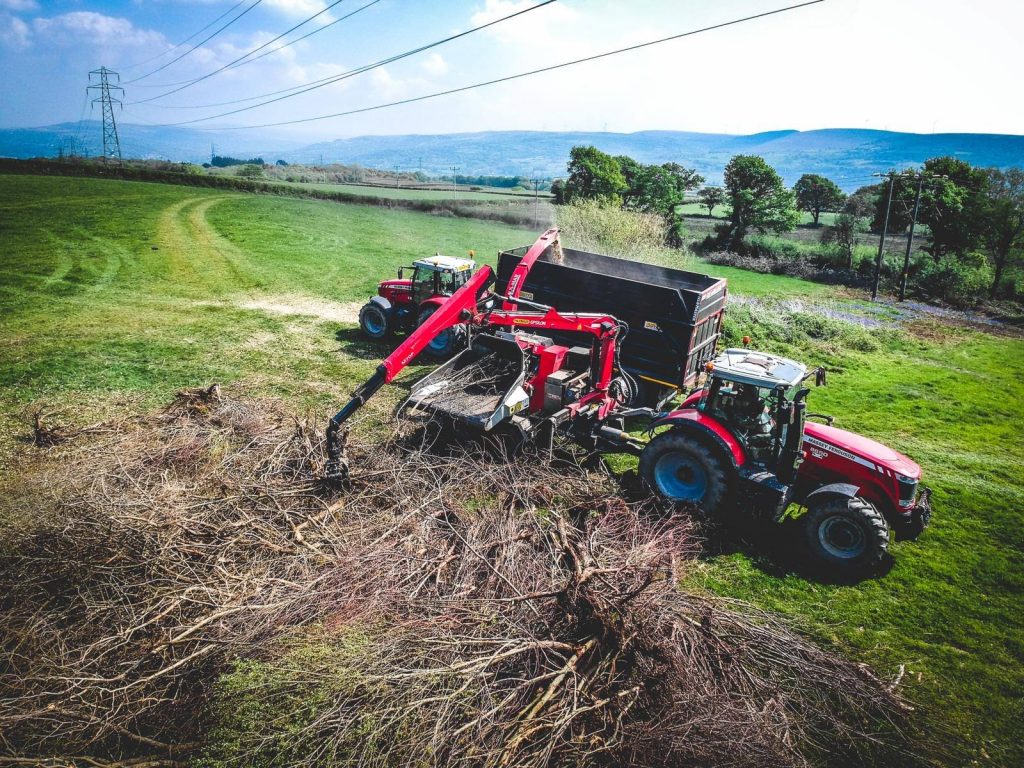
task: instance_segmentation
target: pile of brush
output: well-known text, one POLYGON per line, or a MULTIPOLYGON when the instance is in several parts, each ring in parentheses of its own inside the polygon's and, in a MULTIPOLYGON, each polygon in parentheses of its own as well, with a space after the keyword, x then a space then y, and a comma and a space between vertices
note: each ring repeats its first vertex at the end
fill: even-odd
POLYGON ((686 517, 624 498, 610 476, 585 470, 568 454, 550 463, 528 455, 497 459, 460 447, 424 452, 419 435, 397 432, 380 444, 351 444, 353 487, 338 496, 323 482, 324 444, 319 431, 275 403, 227 396, 213 388, 182 393, 165 411, 80 436, 42 451, 7 498, 7 506, 33 505, 36 519, 5 532, 0 569, 0 749, 10 759, 64 765, 86 755, 90 765, 335 765, 801 765, 831 752, 830 763, 883 761, 895 748, 906 705, 865 668, 819 648, 772 617, 678 587, 698 546, 686 517))

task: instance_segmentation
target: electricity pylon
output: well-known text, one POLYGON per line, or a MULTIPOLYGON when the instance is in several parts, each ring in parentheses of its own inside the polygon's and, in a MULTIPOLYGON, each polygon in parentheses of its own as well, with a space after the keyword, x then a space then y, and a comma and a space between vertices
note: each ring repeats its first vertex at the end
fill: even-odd
POLYGON ((119 84, 119 74, 108 69, 104 66, 89 73, 90 84, 87 88, 87 93, 91 91, 98 91, 100 95, 92 100, 93 104, 100 103, 102 108, 103 132, 103 160, 116 159, 119 163, 122 159, 121 150, 114 113, 113 105, 122 106, 122 102, 118 99, 111 96, 111 90, 120 91, 123 96, 124 90, 121 86, 109 82, 112 75, 119 84), (98 82, 94 82, 94 76, 98 76, 98 82))

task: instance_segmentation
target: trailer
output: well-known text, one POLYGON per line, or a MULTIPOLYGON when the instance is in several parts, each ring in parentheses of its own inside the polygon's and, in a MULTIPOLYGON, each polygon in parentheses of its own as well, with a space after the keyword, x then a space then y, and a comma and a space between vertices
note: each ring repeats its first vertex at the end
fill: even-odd
MULTIPOLYGON (((713 359, 720 334, 727 293, 726 279, 562 247, 554 240, 533 262, 520 285, 512 286, 521 298, 570 312, 601 312, 609 314, 628 324, 628 335, 621 341, 620 365, 640 385, 634 405, 657 407, 678 391, 685 391, 694 386, 706 363, 713 359)), ((498 293, 506 294, 517 268, 530 246, 500 252, 496 277, 498 293)))

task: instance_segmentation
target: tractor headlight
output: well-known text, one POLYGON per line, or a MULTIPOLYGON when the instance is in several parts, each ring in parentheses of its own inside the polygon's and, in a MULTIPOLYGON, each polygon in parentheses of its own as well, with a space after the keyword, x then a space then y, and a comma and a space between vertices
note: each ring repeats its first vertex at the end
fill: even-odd
POLYGON ((911 507, 915 504, 919 479, 898 474, 896 475, 899 491, 899 507, 911 507))

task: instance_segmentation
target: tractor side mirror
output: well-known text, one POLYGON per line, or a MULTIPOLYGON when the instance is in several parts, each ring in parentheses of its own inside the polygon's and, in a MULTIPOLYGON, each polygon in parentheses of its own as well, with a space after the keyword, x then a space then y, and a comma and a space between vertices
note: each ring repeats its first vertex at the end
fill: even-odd
POLYGON ((397 271, 397 275, 398 279, 403 279, 404 275, 404 267, 399 267, 397 271))
POLYGON ((815 372, 815 386, 823 386, 827 385, 827 375, 826 370, 822 367, 818 367, 815 372))

